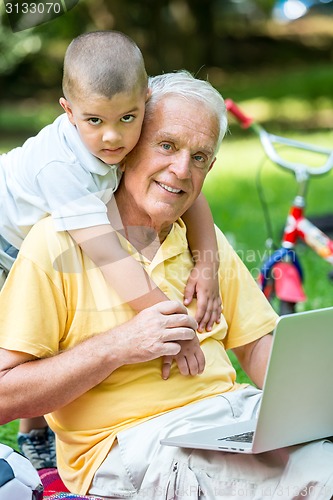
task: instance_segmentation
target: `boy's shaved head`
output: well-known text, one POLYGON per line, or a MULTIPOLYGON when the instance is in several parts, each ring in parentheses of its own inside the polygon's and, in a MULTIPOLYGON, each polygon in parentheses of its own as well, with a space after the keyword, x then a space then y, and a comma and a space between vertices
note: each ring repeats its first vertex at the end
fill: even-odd
POLYGON ((117 93, 130 91, 134 88, 142 87, 143 92, 147 87, 147 76, 141 52, 135 43, 125 34, 115 31, 97 31, 78 36, 72 41, 67 49, 64 61, 63 86, 64 95, 69 101, 73 99, 84 99, 87 94, 95 94, 110 99, 117 93))

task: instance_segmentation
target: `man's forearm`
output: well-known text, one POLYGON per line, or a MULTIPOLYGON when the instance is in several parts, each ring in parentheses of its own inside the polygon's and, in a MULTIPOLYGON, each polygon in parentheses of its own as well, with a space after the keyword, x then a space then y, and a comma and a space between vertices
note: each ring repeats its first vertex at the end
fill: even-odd
POLYGON ((102 334, 90 338, 73 348, 52 357, 44 359, 36 359, 21 363, 16 367, 18 353, 1 350, 1 368, 6 362, 8 369, 2 371, 2 376, 0 380, 0 424, 19 418, 43 415, 68 404, 101 382, 120 365, 116 349, 108 349, 107 344, 114 335, 102 334))
POLYGON ((238 348, 233 349, 233 351, 236 355, 242 368, 256 385, 257 387, 262 388, 263 386, 265 376, 273 338, 270 333, 251 343, 238 348))
POLYGON ((195 337, 196 321, 188 315, 185 306, 175 301, 166 301, 153 306, 138 314, 131 320, 107 332, 93 336, 72 348, 47 359, 37 359, 25 353, 0 349, 0 424, 19 418, 43 415, 66 405, 100 383, 120 366, 149 361, 164 356, 173 356, 178 354, 180 350, 179 341, 191 340, 195 337))

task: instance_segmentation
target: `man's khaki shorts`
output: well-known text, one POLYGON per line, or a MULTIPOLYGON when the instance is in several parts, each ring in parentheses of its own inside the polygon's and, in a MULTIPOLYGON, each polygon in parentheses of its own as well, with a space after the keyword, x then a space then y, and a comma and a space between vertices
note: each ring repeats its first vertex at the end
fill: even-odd
POLYGON ((295 446, 256 455, 244 455, 213 451, 184 449, 160 445, 160 439, 171 434, 175 435, 210 427, 222 422, 229 423, 255 417, 260 403, 261 390, 249 387, 204 400, 164 414, 118 434, 118 441, 96 473, 89 493, 115 499, 128 498, 158 500, 276 499, 330 499, 333 494, 333 444, 327 441, 318 441, 299 446, 295 446))

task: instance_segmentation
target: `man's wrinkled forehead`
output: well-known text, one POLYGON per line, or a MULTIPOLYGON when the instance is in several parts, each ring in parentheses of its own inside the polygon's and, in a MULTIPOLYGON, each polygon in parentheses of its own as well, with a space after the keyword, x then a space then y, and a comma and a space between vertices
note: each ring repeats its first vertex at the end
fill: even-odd
POLYGON ((201 102, 187 99, 183 96, 167 95, 160 99, 149 113, 145 120, 147 126, 151 125, 149 132, 157 140, 173 142, 179 140, 190 142, 208 155, 213 155, 216 149, 219 133, 219 120, 213 111, 201 102))
POLYGON ((208 140, 200 140, 200 133, 197 131, 192 131, 191 135, 192 141, 187 140, 187 138, 179 131, 174 127, 174 130, 172 131, 161 129, 157 130, 155 136, 156 142, 163 142, 163 141, 177 145, 187 145, 196 152, 199 151, 209 157, 213 156, 215 152, 215 147, 210 145, 211 141, 207 139, 208 140))

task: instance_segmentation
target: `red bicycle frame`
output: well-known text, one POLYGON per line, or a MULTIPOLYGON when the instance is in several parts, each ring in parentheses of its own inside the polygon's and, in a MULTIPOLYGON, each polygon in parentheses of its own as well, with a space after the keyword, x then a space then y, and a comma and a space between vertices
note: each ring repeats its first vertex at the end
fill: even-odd
MULTIPOLYGON (((289 211, 286 224, 283 235, 281 247, 285 249, 293 249, 298 241, 302 240, 321 257, 333 264, 333 241, 315 225, 310 221, 304 217, 304 205, 302 196, 297 196, 289 211)), ((274 274, 274 292, 279 300, 295 304, 306 300, 302 284, 303 275, 301 266, 294 252, 290 251, 279 260, 273 264, 271 270, 274 274)), ((261 275, 259 280, 262 286, 264 292, 268 299, 273 291, 268 282, 264 283, 263 277, 261 275)))
POLYGON ((298 239, 302 239, 310 247, 321 257, 333 264, 333 241, 316 226, 303 215, 304 209, 305 208, 294 203, 290 209, 282 240, 282 245, 293 247, 296 243, 298 239))

